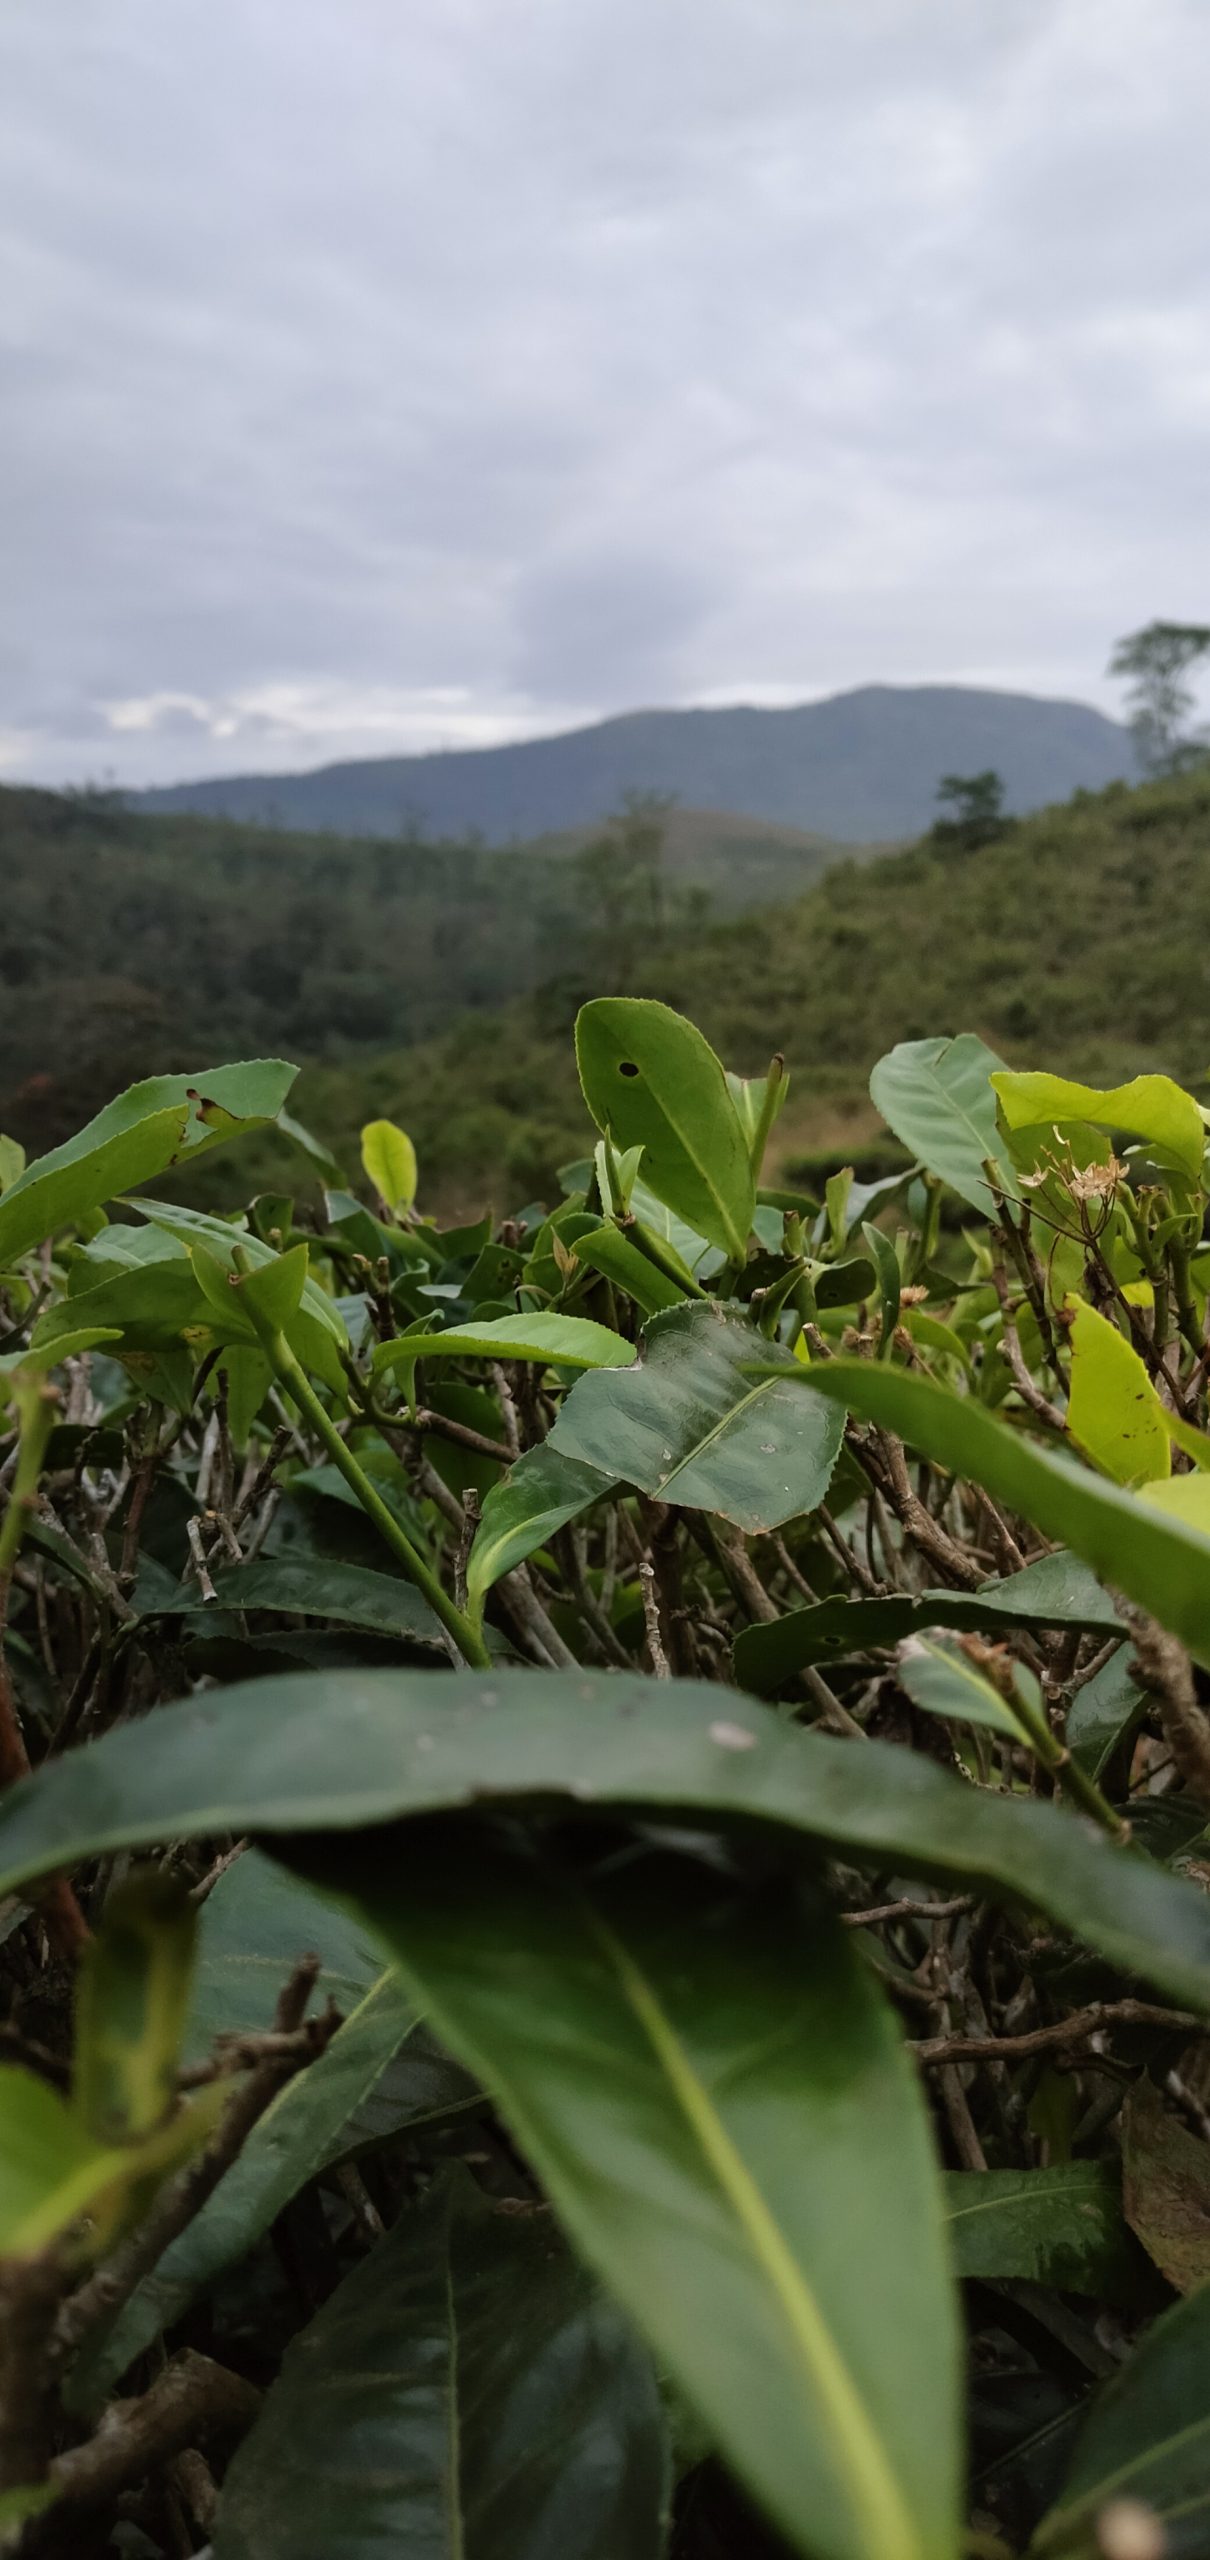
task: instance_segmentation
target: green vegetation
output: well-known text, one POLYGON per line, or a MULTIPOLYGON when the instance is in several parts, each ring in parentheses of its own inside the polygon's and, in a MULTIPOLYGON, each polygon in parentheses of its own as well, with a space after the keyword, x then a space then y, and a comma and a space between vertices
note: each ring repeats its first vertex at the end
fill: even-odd
POLYGON ((653 901, 645 877, 658 883, 658 928, 666 940, 696 922, 793 895, 835 856, 837 847, 792 829, 633 802, 606 831, 579 830, 534 849, 282 834, 188 816, 130 816, 113 797, 0 790, 0 873, 5 883, 0 938, 0 1121, 32 1146, 53 1146, 93 1112, 98 1097, 147 1074, 187 1067, 206 1053, 283 1051, 306 1060, 364 1057, 431 1035, 453 1015, 486 1011, 570 965, 590 970, 603 939, 649 943, 653 901))
MULTIPOLYGON (((747 1080, 665 1004, 608 992, 585 1003, 545 1104, 578 1156, 557 1206, 450 1228, 430 1216, 426 1151, 381 1113, 360 1134, 360 1186, 299 1210, 281 1193, 232 1210, 231 1153, 261 1150, 293 1100, 294 1070, 273 1060, 157 1078, 121 1096, 45 1160, 0 1140, 0 2298, 0 2539, 24 2560, 207 2549, 215 2560, 365 2560, 381 2550, 479 2560, 1106 2560, 1203 2552, 1210 2513, 1210 2083, 1210 1490, 1208 1114, 1165 1072, 1083 1083, 918 1022, 877 1061, 870 1086, 898 1167, 882 1183, 770 1188, 770 1149, 790 1107, 782 1058, 747 1080), (224 1215, 165 1196, 195 1157, 223 1184, 224 1215)), ((930 848, 880 877, 966 882, 985 861, 1044 865, 1045 827, 961 858, 930 848)), ((1133 801, 1137 843, 1187 844, 1196 797, 1187 783, 1133 801)), ((1102 802, 1046 824, 1104 847, 1122 813, 1102 802)))
POLYGON ((870 1066, 888 1044, 970 1024, 1011 1060, 1038 1052, 1095 1081, 1113 1082, 1152 1066, 1198 1081, 1210 1063, 1205 1034, 1210 942, 1210 768, 1134 790, 1120 785, 1015 823, 1009 835, 973 850, 936 835, 911 851, 868 863, 835 863, 797 904, 651 944, 615 973, 606 947, 592 975, 577 967, 494 1015, 464 1021, 413 1052, 303 1078, 303 1111, 351 1164, 358 1121, 382 1113, 406 1121, 453 1203, 503 1202, 518 1193, 550 1197, 556 1167, 579 1152, 576 1108, 563 1065, 577 1007, 596 987, 656 996, 690 1015, 739 1071, 764 1072, 772 1045, 783 1047, 791 1072, 790 1099, 778 1128, 773 1162, 790 1179, 849 1162, 873 1144, 870 1171, 888 1160, 866 1092, 870 1066))

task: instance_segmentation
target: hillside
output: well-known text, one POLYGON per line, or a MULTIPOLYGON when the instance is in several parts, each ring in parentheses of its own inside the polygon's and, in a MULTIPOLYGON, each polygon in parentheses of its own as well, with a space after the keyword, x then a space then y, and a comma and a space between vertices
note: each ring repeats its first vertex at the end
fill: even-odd
MULTIPOLYGON (((1205 1089, 1210 1048, 1210 766, 1176 781, 1086 795, 1020 823, 1001 841, 966 855, 923 844, 890 860, 835 866, 794 905, 653 945, 625 982, 629 992, 659 996, 696 1019, 733 1068, 755 1072, 782 1046, 794 1077, 776 1148, 785 1169, 821 1153, 842 1161, 878 1130, 865 1086, 871 1064, 893 1042, 949 1029, 976 1029, 1012 1063, 1059 1067, 1103 1083, 1162 1068, 1205 1089)), ((579 1150, 584 1132, 571 1055, 571 1029, 579 1000, 618 982, 571 971, 526 999, 367 1070, 320 1070, 303 1079, 301 1108, 348 1156, 359 1120, 383 1112, 410 1126, 425 1161, 455 1168, 454 1195, 467 1205, 528 1190, 550 1195, 557 1163, 579 1150)))
POLYGON ((394 836, 409 826, 444 837, 473 835, 498 844, 600 822, 629 790, 669 793, 691 809, 732 812, 853 842, 914 836, 932 821, 939 775, 996 768, 1006 783, 1009 806, 1022 812, 1134 772, 1129 733, 1087 705, 963 687, 874 685, 787 709, 734 708, 639 712, 559 736, 491 748, 337 764, 307 774, 218 778, 133 795, 131 805, 158 812, 201 812, 284 827, 394 836))
MULTIPOLYGON (((497 1006, 575 960, 588 967, 604 929, 616 947, 623 924, 612 925, 614 846, 587 880, 581 863, 590 831, 507 852, 476 846, 285 835, 189 815, 135 816, 103 799, 0 790, 0 1122, 38 1148, 54 1143, 92 1111, 94 1092, 219 1054, 277 1053, 308 1060, 392 1049, 432 1033, 454 1013, 497 1006)), ((797 895, 841 849, 813 835, 680 809, 665 820, 657 891, 665 922, 677 928, 797 895)))

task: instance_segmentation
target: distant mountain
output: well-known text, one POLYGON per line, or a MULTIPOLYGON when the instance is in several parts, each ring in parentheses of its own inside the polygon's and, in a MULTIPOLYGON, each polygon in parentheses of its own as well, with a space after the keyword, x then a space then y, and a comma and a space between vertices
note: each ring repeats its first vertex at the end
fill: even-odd
POLYGON ((670 793, 694 810, 723 811, 814 831, 850 843, 917 835, 933 819, 939 776, 995 768, 1004 779, 1010 808, 1022 813, 1135 773, 1129 732, 1086 705, 971 688, 870 686, 799 707, 650 711, 621 716, 563 735, 491 748, 336 764, 305 774, 221 778, 131 794, 131 805, 155 812, 188 810, 299 829, 391 836, 411 828, 431 838, 479 837, 495 845, 579 828, 606 818, 629 789, 670 793))

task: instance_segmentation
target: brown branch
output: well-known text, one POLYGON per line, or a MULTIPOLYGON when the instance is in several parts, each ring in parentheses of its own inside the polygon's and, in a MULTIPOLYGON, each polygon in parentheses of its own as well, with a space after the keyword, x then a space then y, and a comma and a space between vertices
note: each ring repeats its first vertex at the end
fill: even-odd
POLYGON ((186 2452, 205 2445, 226 2448, 244 2436, 260 2411, 261 2395, 252 2384, 202 2354, 187 2348, 162 2370, 143 2396, 111 2404, 91 2441, 57 2457, 48 2474, 57 2494, 57 2505, 83 2509, 107 2504, 122 2490, 186 2452))
POLYGON ((947 2035, 911 2042, 908 2048, 922 2065, 944 2064, 964 2059, 977 2060, 1005 2057, 1019 2057, 1085 2042, 1115 2026, 1153 2026, 1184 2035, 1210 2035, 1210 2021, 1193 2013, 1168 2010, 1157 2005, 1133 1999, 1092 2004, 1066 2018, 1016 2035, 999 2036, 947 2035))
POLYGON ((54 2360, 64 2362, 96 2325, 110 2318, 130 2297, 179 2233, 193 2220, 239 2154, 250 2133, 282 2085, 301 2065, 322 2051, 340 2021, 336 2011, 315 2022, 302 2050, 294 2043, 321 1967, 317 1956, 301 1958, 278 1998, 273 2033, 291 2039, 290 2052, 261 2061, 235 2092, 207 2148, 159 2191, 139 2227, 121 2244, 112 2257, 64 2302, 54 2333, 54 2360))
POLYGON ((1131 1627, 1139 1669, 1146 1686, 1157 1698, 1164 1735, 1186 1789, 1201 1803, 1210 1806, 1210 1716, 1197 1697, 1191 1660, 1179 1641, 1138 1608, 1115 1593, 1115 1604, 1131 1627))
POLYGON ((906 1917, 916 1917, 937 1921, 972 1909, 972 1897, 963 1895, 943 1901, 931 1902, 908 1897, 863 1910, 841 1912, 840 1917, 845 1925, 853 1928, 874 1926, 906 1917))
POLYGON ((638 1566, 648 1644, 653 1674, 658 1678, 666 1680, 672 1676, 661 1629, 655 1570, 650 1558, 644 1555, 638 1566))

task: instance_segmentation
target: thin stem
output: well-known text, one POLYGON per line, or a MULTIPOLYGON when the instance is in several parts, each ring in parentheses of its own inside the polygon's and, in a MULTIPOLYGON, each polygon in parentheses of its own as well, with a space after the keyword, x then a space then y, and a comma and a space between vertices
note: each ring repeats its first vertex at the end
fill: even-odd
POLYGON ((444 1586, 417 1550, 342 1437, 284 1337, 279 1332, 266 1339, 265 1346, 281 1384, 319 1440, 409 1578, 423 1594, 455 1642, 466 1661, 474 1668, 490 1669, 491 1657, 480 1633, 445 1591, 444 1586))

